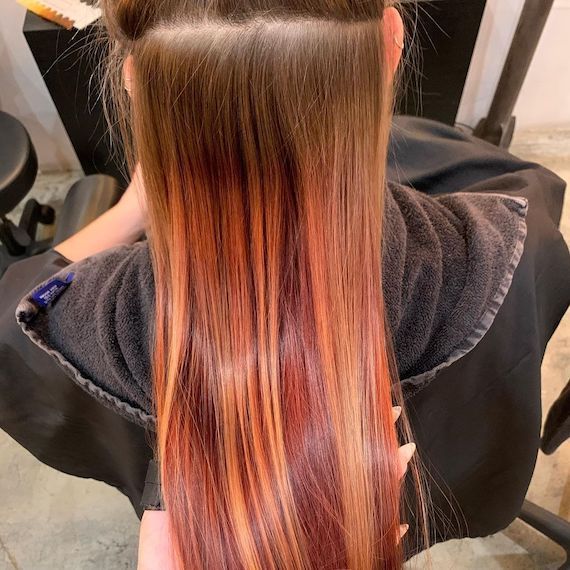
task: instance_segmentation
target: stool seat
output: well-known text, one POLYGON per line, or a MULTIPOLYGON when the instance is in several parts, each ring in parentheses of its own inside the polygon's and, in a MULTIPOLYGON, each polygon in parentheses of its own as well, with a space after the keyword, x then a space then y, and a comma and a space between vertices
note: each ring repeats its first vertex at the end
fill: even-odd
POLYGON ((17 206, 24 198, 32 187, 37 173, 37 157, 29 136, 23 125, 12 116, 0 110, 0 216, 7 214, 17 206))

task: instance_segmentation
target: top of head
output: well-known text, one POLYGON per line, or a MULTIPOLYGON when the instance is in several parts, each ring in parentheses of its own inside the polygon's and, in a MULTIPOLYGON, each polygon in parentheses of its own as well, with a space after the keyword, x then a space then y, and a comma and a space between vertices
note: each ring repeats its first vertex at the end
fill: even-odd
POLYGON ((385 0, 278 0, 160 0, 101 0, 108 30, 115 38, 133 41, 142 37, 150 30, 158 28, 165 29, 182 20, 193 22, 214 21, 239 24, 255 19, 321 19, 351 22, 377 20, 381 19, 385 5, 385 0))

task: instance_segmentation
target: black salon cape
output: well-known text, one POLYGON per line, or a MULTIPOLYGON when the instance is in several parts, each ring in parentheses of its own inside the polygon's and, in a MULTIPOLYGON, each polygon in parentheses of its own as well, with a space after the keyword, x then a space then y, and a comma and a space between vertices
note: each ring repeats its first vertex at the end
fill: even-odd
MULTIPOLYGON (((434 542, 466 536, 485 536, 506 527, 518 514, 531 478, 540 442, 541 409, 540 394, 540 367, 545 347, 570 302, 570 260, 566 246, 557 229, 561 213, 564 187, 560 180, 535 164, 523 162, 496 148, 466 136, 453 129, 428 121, 401 117, 395 120, 389 155, 389 180, 411 186, 427 194, 459 192, 491 192, 528 198, 527 235, 522 256, 508 292, 489 330, 472 350, 442 370, 419 390, 404 383, 404 390, 421 458, 427 467, 432 502, 434 542)), ((64 258, 52 251, 15 265, 0 283, 0 426, 40 460, 61 471, 106 482, 127 495, 140 516, 140 501, 148 461, 152 457, 151 434, 106 406, 71 381, 58 363, 25 336, 13 317, 21 296, 68 264, 64 258)), ((415 544, 407 544, 408 554, 414 553, 415 544)))

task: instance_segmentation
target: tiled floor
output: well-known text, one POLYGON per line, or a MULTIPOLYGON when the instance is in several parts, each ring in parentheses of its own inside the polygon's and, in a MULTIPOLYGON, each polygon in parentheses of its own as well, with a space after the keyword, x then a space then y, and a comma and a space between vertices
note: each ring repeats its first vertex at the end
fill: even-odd
MULTIPOLYGON (((128 501, 116 491, 100 483, 71 477, 57 472, 43 465, 8 437, 0 431, 0 570, 119 570, 135 568, 138 521, 128 501)), ((432 567, 437 570, 508 570, 557 569, 564 559, 562 550, 520 521, 515 521, 507 530, 494 536, 483 539, 455 541, 432 548, 432 567)), ((529 494, 531 500, 570 520, 570 444, 566 443, 554 456, 540 456, 529 494)), ((544 163, 570 182, 570 133, 532 133, 518 139, 513 147, 514 153, 544 163)), ((570 314, 568 314, 550 344, 543 366, 543 403, 546 411, 570 376, 570 314)), ((62 191, 77 177, 77 173, 40 175, 33 193, 42 201, 61 199, 62 191)), ((570 243, 570 199, 568 198, 562 225, 566 238, 570 243)), ((421 568, 425 565, 420 558, 412 567, 421 568)))

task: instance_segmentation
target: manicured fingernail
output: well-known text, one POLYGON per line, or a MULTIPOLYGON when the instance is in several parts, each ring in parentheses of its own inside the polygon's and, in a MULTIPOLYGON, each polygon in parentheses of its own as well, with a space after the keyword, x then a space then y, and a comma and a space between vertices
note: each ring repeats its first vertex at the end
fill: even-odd
POLYGON ((399 418, 401 414, 402 410, 402 407, 400 406, 396 406, 392 408, 393 417, 393 421, 396 422, 399 418))
POLYGON ((403 478, 407 471, 407 466, 413 455, 416 450, 416 445, 412 442, 403 446, 398 450, 399 458, 399 462, 400 478, 403 478))
POLYGON ((416 450, 416 444, 412 442, 409 443, 401 447, 401 452, 402 456, 406 461, 406 463, 409 462, 416 450))

